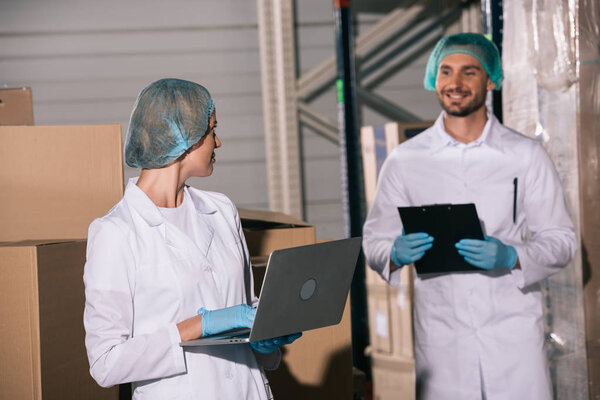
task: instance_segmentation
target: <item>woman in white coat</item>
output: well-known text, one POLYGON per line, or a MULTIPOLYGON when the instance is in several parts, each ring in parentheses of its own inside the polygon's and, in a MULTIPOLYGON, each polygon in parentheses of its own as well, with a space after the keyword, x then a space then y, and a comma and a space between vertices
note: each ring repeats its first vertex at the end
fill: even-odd
POLYGON ((179 342, 240 327, 250 327, 254 318, 256 298, 253 291, 252 273, 247 249, 236 208, 225 195, 191 188, 185 185, 187 178, 211 176, 215 161, 215 150, 222 145, 215 132, 217 123, 214 103, 208 91, 196 83, 174 79, 163 79, 151 84, 140 92, 132 114, 125 146, 126 164, 142 169, 139 178, 130 181, 121 200, 107 214, 90 225, 84 278, 86 299, 84 318, 86 342, 91 374, 100 385, 106 387, 122 383, 133 382, 133 399, 267 399, 272 397, 263 369, 276 369, 280 360, 279 346, 293 342, 299 334, 248 344, 181 348, 179 342))

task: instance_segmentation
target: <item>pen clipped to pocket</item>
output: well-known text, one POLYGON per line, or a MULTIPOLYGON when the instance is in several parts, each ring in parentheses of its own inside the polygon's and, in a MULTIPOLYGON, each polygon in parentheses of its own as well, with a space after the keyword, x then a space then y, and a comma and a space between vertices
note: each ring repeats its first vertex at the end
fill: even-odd
POLYGON ((516 224, 517 204, 517 197, 518 183, 518 179, 516 176, 513 180, 513 184, 514 188, 513 193, 513 223, 516 224))

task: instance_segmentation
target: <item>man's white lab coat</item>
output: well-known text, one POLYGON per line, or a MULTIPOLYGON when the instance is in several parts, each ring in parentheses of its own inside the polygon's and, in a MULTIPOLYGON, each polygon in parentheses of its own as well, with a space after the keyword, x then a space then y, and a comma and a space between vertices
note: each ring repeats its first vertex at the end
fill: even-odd
POLYGON ((87 351, 93 377, 102 387, 133 381, 133 399, 267 399, 269 389, 265 387, 262 371, 249 345, 207 346, 182 349, 179 345, 180 338, 176 323, 196 315, 198 308, 217 309, 244 303, 255 304, 249 257, 236 208, 225 195, 185 187, 183 196, 191 196, 195 209, 194 237, 190 238, 166 220, 151 200, 131 181, 127 187, 123 199, 104 217, 96 220, 90 225, 86 263, 84 276, 86 299, 84 318, 87 351))
POLYGON ((390 274, 390 251, 395 238, 403 232, 397 207, 447 203, 475 203, 484 233, 516 248, 522 269, 503 269, 473 273, 459 273, 415 278, 414 320, 417 379, 421 399, 481 399, 484 392, 486 399, 537 400, 551 399, 551 388, 544 346, 541 294, 538 282, 559 271, 571 260, 576 248, 576 240, 558 177, 552 162, 539 143, 505 127, 491 114, 479 139, 468 144, 458 142, 445 132, 442 112, 434 126, 394 149, 384 163, 378 181, 377 191, 363 230, 363 246, 369 265, 393 286, 399 283, 399 269, 390 274), (515 223, 513 217, 514 178, 518 181, 515 223), (527 241, 528 230, 533 234, 527 241))

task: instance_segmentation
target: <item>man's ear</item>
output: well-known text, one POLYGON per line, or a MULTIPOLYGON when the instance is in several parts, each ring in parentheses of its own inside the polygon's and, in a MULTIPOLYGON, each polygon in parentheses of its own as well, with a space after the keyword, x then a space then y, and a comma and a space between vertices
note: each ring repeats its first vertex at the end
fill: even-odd
POLYGON ((494 90, 496 87, 496 85, 488 76, 487 81, 486 90, 494 90))

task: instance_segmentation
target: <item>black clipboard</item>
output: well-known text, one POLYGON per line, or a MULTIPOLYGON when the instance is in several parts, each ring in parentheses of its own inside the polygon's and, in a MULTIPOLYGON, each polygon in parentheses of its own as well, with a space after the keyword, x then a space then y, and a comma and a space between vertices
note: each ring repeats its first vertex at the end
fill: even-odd
POLYGON ((434 237, 433 247, 426 252, 423 258, 414 263, 418 274, 441 273, 446 273, 468 271, 474 271, 481 272, 481 269, 468 264, 458 252, 454 245, 460 240, 466 238, 484 240, 483 233, 474 203, 467 204, 445 204, 410 207, 398 207, 399 214, 406 234, 411 233, 424 232, 434 237))

